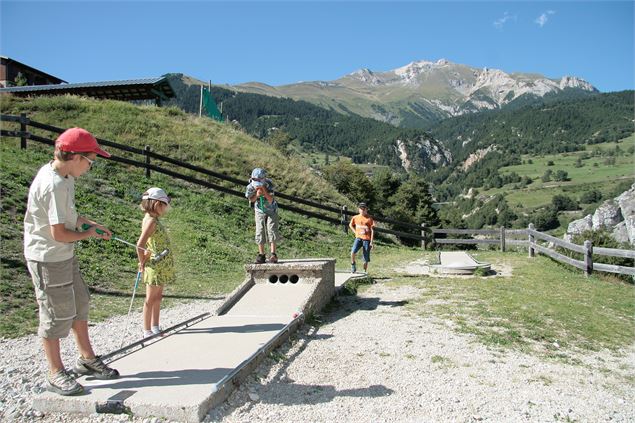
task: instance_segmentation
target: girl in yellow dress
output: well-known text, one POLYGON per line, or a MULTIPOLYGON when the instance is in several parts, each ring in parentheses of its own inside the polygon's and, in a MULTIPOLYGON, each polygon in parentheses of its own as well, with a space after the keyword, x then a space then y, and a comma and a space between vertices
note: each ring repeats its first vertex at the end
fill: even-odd
POLYGON ((144 338, 161 332, 160 321, 160 307, 163 295, 164 286, 175 281, 174 263, 171 253, 154 264, 151 260, 156 255, 170 248, 170 242, 167 232, 159 219, 169 210, 170 198, 161 188, 154 187, 149 189, 143 194, 140 207, 145 213, 142 223, 142 231, 137 243, 137 253, 139 261, 139 271, 143 273, 143 281, 146 285, 146 298, 144 303, 143 312, 144 338))

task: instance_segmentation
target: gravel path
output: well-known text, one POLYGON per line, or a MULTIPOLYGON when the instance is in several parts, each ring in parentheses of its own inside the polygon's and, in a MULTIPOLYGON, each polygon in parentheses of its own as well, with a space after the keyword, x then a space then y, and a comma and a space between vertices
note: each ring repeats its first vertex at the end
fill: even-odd
MULTIPOLYGON (((469 335, 457 333, 443 321, 413 315, 402 305, 419 294, 416 287, 392 288, 377 284, 355 297, 339 297, 337 306, 324 316, 323 324, 317 328, 306 324, 289 341, 272 353, 226 402, 208 415, 205 421, 242 422, 323 422, 496 421, 635 421, 635 346, 617 356, 606 352, 574 356, 584 364, 572 365, 542 359, 518 352, 488 349, 469 335)), ((12 340, 0 340, 0 420, 55 422, 155 422, 160 420, 107 415, 80 416, 57 414, 35 417, 30 407, 34 395, 41 390, 46 369, 38 340, 33 336, 12 340)), ((119 317, 90 328, 97 352, 111 351, 113 342, 118 343, 125 324, 119 317)), ((196 302, 163 311, 165 326, 214 308, 216 304, 196 302)), ((64 359, 69 364, 76 354, 70 337, 63 344, 64 359)))

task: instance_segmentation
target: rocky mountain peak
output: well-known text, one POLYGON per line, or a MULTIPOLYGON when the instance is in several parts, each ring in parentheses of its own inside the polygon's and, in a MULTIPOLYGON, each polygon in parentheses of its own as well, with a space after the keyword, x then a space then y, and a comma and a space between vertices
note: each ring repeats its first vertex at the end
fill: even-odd
POLYGON ((598 90, 589 83, 583 79, 573 76, 563 76, 560 81, 559 85, 560 89, 569 88, 577 88, 592 92, 598 92, 598 90))
POLYGON ((374 72, 366 68, 362 68, 348 75, 353 78, 362 82, 372 85, 376 85, 380 83, 380 79, 376 76, 374 72))

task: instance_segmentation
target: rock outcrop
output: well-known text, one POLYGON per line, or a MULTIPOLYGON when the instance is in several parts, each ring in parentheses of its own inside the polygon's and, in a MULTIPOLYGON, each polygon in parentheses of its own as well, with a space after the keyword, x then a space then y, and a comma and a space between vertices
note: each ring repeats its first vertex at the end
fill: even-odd
POLYGON ((610 199, 601 204, 596 210, 594 214, 590 214, 581 219, 571 222, 568 226, 564 239, 570 241, 576 235, 588 230, 593 230, 606 229, 611 232, 614 239, 619 242, 628 243, 635 248, 635 183, 631 188, 614 199, 610 199))

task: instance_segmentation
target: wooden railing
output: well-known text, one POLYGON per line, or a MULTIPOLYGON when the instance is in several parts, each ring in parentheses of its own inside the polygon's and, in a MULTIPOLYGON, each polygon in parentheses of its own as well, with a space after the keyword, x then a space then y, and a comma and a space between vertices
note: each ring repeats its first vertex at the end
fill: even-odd
POLYGON ((596 271, 635 276, 635 267, 610 264, 593 261, 593 255, 632 259, 635 264, 635 250, 595 247, 590 240, 586 240, 582 245, 575 244, 553 236, 535 230, 534 225, 530 224, 528 229, 513 230, 502 227, 498 229, 432 229, 432 242, 439 245, 456 244, 475 245, 473 244, 496 245, 503 253, 509 245, 527 247, 530 257, 535 257, 536 252, 546 255, 557 261, 582 269, 587 276, 596 271), (558 248, 583 255, 581 260, 568 256, 554 249, 558 248), (438 238, 437 235, 470 235, 477 236, 477 238, 438 238), (543 246, 540 241, 549 243, 543 246))

